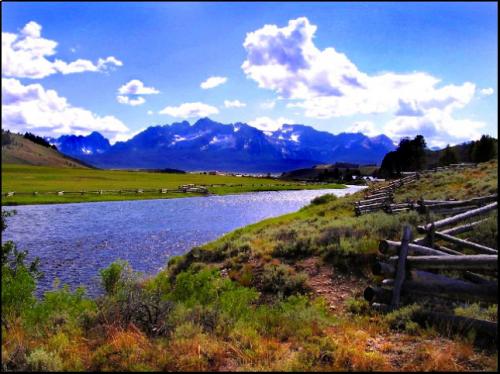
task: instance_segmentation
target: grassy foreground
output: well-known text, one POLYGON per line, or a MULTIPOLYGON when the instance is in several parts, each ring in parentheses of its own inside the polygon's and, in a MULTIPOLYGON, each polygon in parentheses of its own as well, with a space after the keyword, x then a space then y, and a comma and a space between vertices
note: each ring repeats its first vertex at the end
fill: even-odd
MULTIPOLYGON (((352 206, 359 193, 343 198, 328 195, 314 199, 310 205, 295 213, 267 220, 235 231, 207 245, 193 248, 187 255, 172 258, 166 270, 153 277, 145 279, 136 274, 125 264, 119 262, 100 272, 106 295, 96 300, 87 299, 82 290, 72 293, 63 288, 48 292, 41 301, 23 297, 21 282, 11 282, 8 294, 2 277, 2 342, 2 364, 4 369, 14 370, 186 371, 191 370, 219 371, 238 370, 323 371, 497 371, 497 347, 482 350, 472 345, 472 337, 453 336, 414 324, 408 317, 414 305, 386 315, 381 315, 371 310, 361 296, 363 288, 374 280, 367 268, 377 254, 378 239, 399 239, 404 222, 414 226, 425 218, 413 212, 391 215, 382 212, 355 217, 352 206)), ((478 169, 430 174, 396 192, 396 200, 419 198, 473 197, 497 192, 497 161, 479 165, 478 169)), ((496 211, 467 237, 497 249, 497 216, 496 211)), ((456 314, 497 321, 497 305, 454 304, 448 306, 456 314)))
POLYGON ((218 186, 208 187, 210 193, 221 195, 246 192, 305 189, 341 188, 345 187, 337 184, 317 185, 307 185, 264 178, 260 178, 190 174, 176 174, 124 171, 99 170, 78 168, 61 168, 7 164, 2 164, 2 205, 64 203, 127 200, 173 198, 196 196, 196 194, 170 193, 162 194, 158 193, 128 194, 107 194, 99 195, 95 194, 47 195, 42 192, 94 190, 145 189, 159 188, 174 189, 183 184, 224 184, 227 186, 218 186), (18 193, 30 193, 7 197, 3 194, 9 191, 14 191, 18 193), (36 190, 40 195, 31 195, 36 190))

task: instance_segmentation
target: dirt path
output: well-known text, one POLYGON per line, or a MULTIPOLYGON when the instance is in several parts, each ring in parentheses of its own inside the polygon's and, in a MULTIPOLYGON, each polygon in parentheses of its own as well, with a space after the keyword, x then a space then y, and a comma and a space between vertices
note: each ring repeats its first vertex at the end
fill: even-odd
POLYGON ((335 271, 331 265, 321 263, 317 257, 312 257, 296 263, 295 267, 298 271, 302 271, 307 273, 309 277, 308 284, 311 288, 318 296, 322 296, 326 299, 331 310, 337 312, 342 312, 345 308, 344 302, 349 298, 360 295, 363 291, 367 284, 366 280, 360 278, 354 275, 346 274, 335 271))

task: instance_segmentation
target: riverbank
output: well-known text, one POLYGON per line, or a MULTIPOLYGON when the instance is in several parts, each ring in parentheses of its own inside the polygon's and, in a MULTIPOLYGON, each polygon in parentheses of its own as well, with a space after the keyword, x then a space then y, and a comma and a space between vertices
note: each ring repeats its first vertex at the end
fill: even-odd
POLYGON ((165 266, 170 257, 185 253, 195 246, 212 241, 224 234, 264 219, 294 212, 306 205, 313 199, 326 193, 342 196, 348 193, 353 193, 365 187, 350 187, 344 189, 258 192, 220 196, 216 195, 176 199, 123 201, 70 204, 42 205, 29 205, 4 208, 8 211, 16 210, 16 214, 9 218, 9 228, 3 233, 2 240, 13 240, 19 247, 29 251, 30 257, 39 256, 42 260, 40 266, 46 276, 37 283, 37 295, 52 289, 52 281, 56 277, 73 288, 83 284, 91 296, 102 295, 102 289, 95 279, 98 270, 108 266, 113 260, 120 258, 127 261, 135 270, 152 275, 165 266))
MULTIPOLYGON (((154 277, 143 279, 124 264, 116 263, 101 273, 106 295, 96 301, 62 290, 49 293, 41 300, 27 303, 2 336, 2 361, 11 370, 42 368, 54 370, 211 371, 271 371, 497 371, 497 347, 483 350, 473 346, 469 337, 449 335, 413 324, 407 317, 415 306, 384 315, 370 309, 361 296, 364 286, 374 280, 368 266, 376 258, 379 239, 399 239, 405 222, 415 227, 425 221, 425 217, 413 211, 392 215, 381 212, 355 217, 353 203, 363 195, 357 193, 343 198, 319 197, 297 212, 266 220, 234 231, 211 243, 194 248, 186 255, 173 258, 166 269, 154 277)), ((498 192, 497 161, 492 161, 467 170, 441 172, 424 175, 417 181, 396 191, 395 200, 427 198, 437 199, 468 198, 498 192)), ((470 239, 497 248, 497 213, 482 222, 479 228, 468 235, 470 239)), ((455 307, 455 314, 497 321, 497 305, 462 304, 455 307)))
POLYGON ((329 189, 346 188, 342 184, 308 184, 289 182, 268 178, 239 177, 202 174, 179 174, 83 169, 56 168, 6 164, 2 164, 2 205, 8 206, 19 205, 66 203, 134 200, 161 199, 200 196, 204 194, 174 192, 180 185, 191 184, 206 186, 210 194, 223 195, 262 191, 301 190, 316 189, 329 189), (100 190, 144 190, 144 192, 114 193, 89 193, 81 194, 77 191, 98 191, 100 190), (58 191, 68 191, 74 193, 58 195, 58 191), (7 192, 16 192, 11 196, 6 196, 7 192), (167 193, 161 193, 161 189, 167 189, 167 193), (154 188, 155 192, 147 191, 154 188))

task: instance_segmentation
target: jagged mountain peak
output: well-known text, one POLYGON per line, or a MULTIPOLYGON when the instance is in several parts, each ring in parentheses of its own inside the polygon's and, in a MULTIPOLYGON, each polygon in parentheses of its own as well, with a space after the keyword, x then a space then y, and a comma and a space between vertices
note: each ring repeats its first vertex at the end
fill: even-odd
MULTIPOLYGON (((127 141, 117 143, 105 149, 93 150, 87 146, 65 147, 65 142, 74 138, 62 137, 56 139, 64 153, 101 167, 126 168, 163 168, 167 167, 188 170, 221 170, 271 172, 290 170, 299 167, 309 167, 315 164, 341 162, 368 163, 380 163, 385 154, 395 148, 390 139, 383 135, 371 138, 360 133, 343 133, 335 135, 325 131, 320 131, 306 125, 298 124, 283 124, 280 129, 272 132, 265 132, 242 122, 231 124, 224 124, 204 117, 191 124, 185 121, 164 125, 151 126, 127 141)), ((86 136, 87 142, 97 137, 86 136)))

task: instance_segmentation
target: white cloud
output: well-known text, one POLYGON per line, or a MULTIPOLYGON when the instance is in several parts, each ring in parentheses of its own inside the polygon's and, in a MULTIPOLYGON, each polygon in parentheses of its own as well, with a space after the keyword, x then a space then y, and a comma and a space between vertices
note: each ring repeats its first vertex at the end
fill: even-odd
POLYGON ((251 126, 266 132, 275 131, 281 128, 283 124, 292 124, 295 122, 292 120, 284 117, 280 117, 275 119, 263 116, 264 117, 259 117, 251 121, 248 121, 248 124, 251 126))
POLYGON ((117 97, 117 101, 122 104, 124 104, 132 106, 136 106, 141 105, 145 103, 145 99, 143 97, 131 98, 129 96, 119 95, 117 97))
POLYGON ((480 129, 486 125, 482 122, 466 119, 453 119, 450 113, 436 109, 429 110, 422 116, 399 116, 394 118, 384 125, 384 131, 385 134, 395 140, 398 140, 403 137, 413 137, 417 134, 423 135, 430 147, 435 146, 442 147, 449 143, 455 144, 467 141, 480 139, 481 133, 480 129))
POLYGON ((269 100, 271 101, 262 102, 260 105, 261 108, 266 110, 273 109, 275 106, 276 102, 273 100, 269 100))
POLYGON ((139 95, 158 94, 160 91, 153 87, 146 87, 143 82, 137 79, 134 79, 123 85, 118 89, 118 93, 122 95, 139 95))
POLYGON ((489 96, 493 94, 494 92, 493 88, 484 88, 480 90, 480 94, 482 94, 484 96, 489 96))
POLYGON ((199 85, 203 89, 209 89, 214 88, 220 85, 225 83, 227 81, 227 77, 214 76, 210 77, 199 85))
POLYGON ((146 130, 146 128, 142 128, 136 131, 129 131, 125 133, 116 134, 111 140, 110 138, 110 143, 115 144, 113 143, 120 142, 124 142, 134 137, 145 130, 146 130))
POLYGON ((184 103, 176 107, 168 106, 159 112, 159 114, 166 114, 175 117, 182 118, 205 117, 219 113, 219 111, 216 107, 212 106, 199 102, 194 102, 192 103, 184 103))
POLYGON ((346 129, 346 132, 359 133, 357 132, 362 133, 370 137, 375 136, 381 134, 381 133, 382 132, 377 130, 374 123, 370 121, 360 121, 356 122, 351 126, 346 129))
POLYGON ((21 35, 22 34, 26 36, 37 38, 41 36, 41 31, 42 27, 34 21, 29 21, 31 22, 27 23, 21 31, 21 35))
POLYGON ((99 116, 86 109, 73 106, 63 97, 59 96, 55 90, 46 89, 40 84, 23 85, 19 80, 11 78, 2 78, 2 127, 17 132, 32 131, 41 136, 52 136, 56 137, 64 134, 87 135, 93 131, 98 131, 108 138, 112 138, 119 134, 128 133, 129 129, 118 119, 113 116, 99 116))
POLYGON ((143 105, 147 101, 142 97, 137 95, 145 95, 158 94, 160 91, 153 87, 146 87, 142 81, 134 79, 121 86, 118 90, 119 95, 117 96, 117 100, 119 103, 134 106, 143 105))
POLYGON ((246 103, 241 102, 238 100, 234 100, 232 101, 228 100, 224 100, 224 106, 227 108, 235 108, 246 107, 246 103))
POLYGON ((86 72, 84 71, 97 72, 105 71, 114 66, 123 66, 121 61, 112 56, 103 59, 99 58, 96 64, 89 60, 78 59, 69 63, 59 59, 49 60, 48 57, 56 54, 57 42, 41 37, 42 26, 32 20, 17 34, 6 32, 2 32, 2 76, 18 78, 23 78, 40 79, 56 73, 68 74, 86 72))
POLYGON ((155 113, 151 110, 148 110, 147 113, 147 115, 152 115, 155 113))
MULTIPOLYGON (((481 123, 471 121, 457 120, 452 117, 452 112, 467 105, 472 99, 476 91, 475 84, 468 82, 458 85, 449 84, 443 86, 438 78, 424 72, 399 73, 387 72, 371 75, 361 72, 347 56, 331 47, 319 50, 312 41, 317 28, 305 16, 289 21, 287 26, 268 25, 247 34, 243 45, 247 52, 247 57, 242 66, 244 73, 257 82, 259 87, 272 90, 281 97, 288 100, 287 107, 302 109, 305 116, 324 119, 362 114, 386 113, 396 116, 387 126, 394 134, 398 133, 394 127, 397 123, 405 129, 411 128, 415 131, 414 135, 424 130, 435 135, 436 140, 438 131, 443 133, 440 137, 457 138, 456 133, 471 135, 469 131, 456 130, 456 126, 464 126, 472 122, 476 130, 481 123)), ((486 94, 492 91, 486 89, 486 94)))

